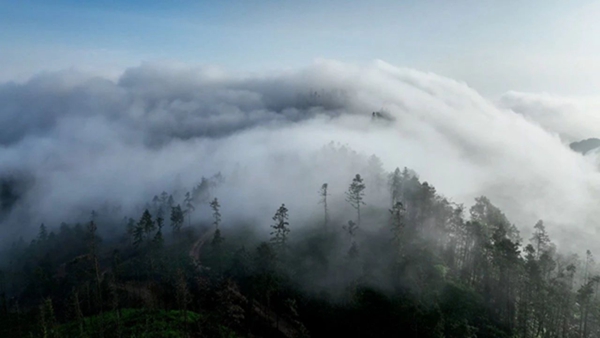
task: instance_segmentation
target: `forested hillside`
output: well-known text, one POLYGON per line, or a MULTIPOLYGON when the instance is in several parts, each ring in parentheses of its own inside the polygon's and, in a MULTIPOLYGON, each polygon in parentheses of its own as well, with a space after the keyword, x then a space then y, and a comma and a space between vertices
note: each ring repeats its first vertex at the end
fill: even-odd
POLYGON ((598 296, 599 281, 592 253, 582 248, 583 257, 558 253, 541 220, 533 226, 532 238, 521 238, 516 226, 486 197, 478 197, 470 207, 452 203, 406 167, 366 181, 360 173, 348 178, 344 199, 354 212, 340 215, 333 212, 331 186, 326 182, 314 188, 315 195, 300 196, 314 204, 312 222, 299 222, 291 217, 285 201, 273 206, 271 224, 232 223, 221 215, 222 206, 213 188, 229 178, 219 175, 203 181, 187 193, 162 193, 150 199, 141 212, 119 222, 110 219, 111 210, 91 211, 88 222, 55 226, 40 225, 38 237, 18 239, 2 255, 0 279, 0 337, 394 337, 600 337, 600 300, 598 296), (370 186, 379 184, 387 191, 388 201, 378 205, 365 203, 370 186), (197 222, 192 214, 210 210, 213 223, 197 222))

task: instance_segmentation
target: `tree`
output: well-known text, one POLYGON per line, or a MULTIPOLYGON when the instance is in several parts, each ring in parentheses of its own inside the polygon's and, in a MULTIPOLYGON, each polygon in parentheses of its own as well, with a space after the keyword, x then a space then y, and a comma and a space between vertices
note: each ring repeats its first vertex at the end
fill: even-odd
POLYGON ((487 197, 482 196, 475 199, 476 203, 470 208, 470 212, 472 221, 476 221, 485 226, 486 236, 490 236, 495 232, 497 228, 504 228, 508 237, 514 240, 518 238, 515 227, 511 227, 511 225, 504 213, 497 207, 493 205, 487 197))
POLYGON ((144 228, 138 224, 138 225, 135 226, 132 233, 133 240, 133 244, 136 248, 137 247, 144 241, 144 228))
POLYGON ((588 338, 589 328, 589 314, 593 305, 593 301, 592 297, 597 291, 598 285, 600 282, 600 276, 594 276, 585 282, 580 288, 577 292, 577 300, 580 305, 580 318, 579 329, 580 337, 584 338, 588 338))
POLYGON ((329 219, 328 207, 327 204, 328 188, 328 184, 324 183, 319 191, 319 195, 321 198, 319 202, 319 204, 323 204, 324 208, 324 226, 327 227, 329 219))
POLYGON ((536 249, 536 259, 540 259, 541 252, 547 248, 550 242, 550 239, 546 231, 542 220, 539 220, 534 227, 533 237, 532 235, 531 241, 536 249))
POLYGON ((349 220, 347 225, 342 226, 342 227, 348 234, 353 241, 356 233, 358 229, 359 228, 357 224, 351 220, 349 220))
POLYGON ((184 213, 188 215, 188 226, 191 226, 191 211, 192 213, 195 209, 194 205, 193 204, 194 200, 192 194, 189 192, 185 193, 184 204, 186 208, 184 212, 184 213))
POLYGON ((40 316, 40 324, 42 331, 42 336, 45 338, 53 338, 58 337, 57 327, 52 300, 48 298, 39 306, 40 316))
POLYGON ((208 179, 202 176, 201 182, 194 187, 191 193, 192 199, 198 204, 208 203, 210 196, 210 190, 217 184, 213 182, 213 179, 208 179))
POLYGON ((163 191, 160 197, 161 207, 164 207, 168 205, 169 195, 166 191, 163 191))
POLYGON ((220 229, 216 229, 214 233, 213 238, 211 242, 211 244, 217 256, 219 256, 221 252, 220 250, 221 246, 221 245, 224 241, 224 239, 221 233, 220 229))
POLYGON ((354 222, 351 219, 346 226, 341 227, 349 234, 351 244, 348 253, 351 258, 355 258, 358 254, 358 250, 357 245, 355 240, 355 236, 358 229, 358 225, 354 222))
POLYGON ((220 250, 219 250, 224 240, 224 238, 222 237, 220 229, 216 229, 214 233, 213 238, 211 241, 211 245, 212 245, 214 250, 218 257, 219 253, 220 255, 220 250))
POLYGON ((179 232, 183 224, 184 220, 184 213, 180 205, 178 203, 178 205, 171 208, 171 215, 170 217, 172 230, 176 233, 179 232))
POLYGON ((268 243, 262 242, 256 249, 254 260, 254 276, 251 284, 255 292, 260 296, 262 296, 267 306, 270 307, 271 297, 272 293, 277 289, 278 280, 275 271, 277 257, 272 247, 268 243))
POLYGON ((152 239, 150 250, 148 257, 149 261, 149 272, 154 273, 161 270, 163 266, 163 258, 162 253, 164 246, 164 240, 162 232, 162 228, 164 223, 162 217, 158 216, 156 219, 157 230, 152 239))
MULTIPOLYGON (((103 312, 103 300, 101 282, 101 275, 98 257, 98 239, 96 235, 97 230, 97 226, 94 220, 96 216, 95 212, 92 212, 92 220, 88 224, 88 236, 89 244, 88 242, 89 257, 91 258, 94 274, 96 285, 96 294, 98 301, 99 310, 101 315, 103 312)), ((101 323, 101 330, 103 333, 103 327, 101 323)))
POLYGON ((156 215, 159 212, 161 205, 159 197, 156 195, 155 195, 152 200, 153 211, 156 215))
POLYGON ((218 300, 217 312, 221 318, 221 320, 230 326, 238 328, 245 318, 245 312, 244 308, 247 303, 247 300, 240 292, 237 285, 229 278, 223 281, 220 286, 218 291, 216 293, 216 297, 218 300))
POLYGON ((229 271, 229 275, 233 277, 236 281, 237 280, 245 281, 249 274, 249 270, 251 265, 249 253, 246 250, 244 246, 243 246, 235 252, 233 256, 232 262, 229 271))
POLYGON ((158 249, 162 248, 164 241, 162 233, 163 222, 164 222, 162 217, 158 216, 156 220, 156 224, 158 229, 153 239, 153 241, 158 249))
POLYGON ((221 223, 220 205, 217 198, 215 198, 210 202, 210 206, 213 211, 213 217, 214 219, 213 224, 215 227, 214 234, 211 242, 212 252, 213 259, 216 266, 217 273, 221 274, 222 268, 222 244, 224 240, 221 234, 221 230, 219 229, 220 221, 221 223))
MULTIPOLYGON (((294 236, 290 238, 289 211, 282 203, 269 223, 270 240, 255 247, 254 237, 239 233, 223 242, 219 200, 210 194, 205 206, 211 206, 210 225, 214 225, 214 235, 205 236, 189 229, 185 237, 163 242, 164 211, 170 208, 170 225, 176 233, 185 222, 186 213, 164 192, 158 195, 156 214, 152 204, 136 220, 117 216, 121 233, 127 231, 130 241, 123 241, 117 235, 104 244, 99 240, 96 220, 71 226, 64 222, 54 235, 44 226, 30 236, 31 244, 20 241, 0 247, 0 337, 52 336, 52 326, 56 328, 56 336, 109 337, 152 334, 166 336, 166 332, 149 332, 168 325, 169 334, 179 336, 261 335, 302 337, 301 325, 305 323, 313 335, 322 337, 333 331, 342 336, 488 337, 535 338, 600 338, 600 278, 591 251, 582 251, 582 257, 560 254, 552 242, 542 221, 537 222, 523 244, 508 218, 484 196, 477 198, 468 216, 463 207, 440 195, 432 185, 419 181, 415 173, 397 169, 389 175, 389 195, 375 194, 368 219, 374 228, 363 232, 357 221, 366 216, 361 188, 356 199, 355 189, 341 189, 354 208, 336 231, 323 231, 299 224, 294 236), (48 299, 54 300, 54 310, 35 307, 48 299), (246 253, 248 244, 257 249, 246 253), (141 307, 158 311, 137 311, 141 307), (111 268, 109 252, 114 252, 111 268), (123 252, 122 263, 116 250, 123 252), (71 292, 71 298, 58 302, 71 292), (52 310, 57 320, 53 326, 52 310)), ((327 205, 333 205, 328 184, 321 182, 318 204, 305 214, 308 224, 311 213, 330 227, 335 222, 327 205)), ((366 182, 374 192, 373 170, 364 170, 364 182, 348 179, 358 187, 366 182)), ((199 206, 206 190, 196 190, 193 204, 199 206)), ((357 159, 363 156, 346 150, 336 155, 357 159)))
MULTIPOLYGON (((176 275, 175 287, 177 304, 180 312, 180 316, 183 315, 184 319, 184 325, 188 326, 187 316, 188 318, 188 312, 187 308, 191 300, 191 295, 188 286, 188 282, 182 269, 178 269, 176 275)), ((187 330, 187 326, 185 329, 187 330)))
POLYGON ((138 223, 138 227, 140 227, 143 231, 146 237, 148 237, 150 233, 154 231, 155 229, 155 224, 150 213, 148 209, 146 209, 143 213, 138 223))
POLYGON ((364 195, 364 191, 366 187, 360 175, 356 174, 346 193, 346 200, 357 212, 357 226, 360 226, 361 220, 361 216, 360 209, 361 205, 366 205, 363 201, 364 195))
POLYGON ((288 219, 288 210, 285 206, 283 203, 278 209, 275 214, 272 218, 275 223, 270 227, 274 229, 271 233, 271 241, 273 244, 281 253, 285 248, 288 234, 290 231, 288 219))
POLYGON ((399 168, 396 168, 393 173, 389 174, 388 184, 390 191, 392 207, 396 205, 396 203, 402 201, 402 174, 399 168))
POLYGON ((214 217, 213 225, 215 226, 215 230, 218 230, 221 221, 220 206, 220 205, 217 198, 214 198, 214 200, 210 202, 210 206, 213 211, 213 219, 214 217))
POLYGON ((88 232, 88 239, 90 254, 94 255, 96 254, 97 246, 97 237, 96 239, 97 226, 96 224, 93 220, 88 223, 88 228, 87 226, 88 232))
POLYGON ((46 226, 42 223, 39 229, 38 240, 42 242, 47 240, 48 238, 48 234, 46 226))
POLYGON ((108 286, 108 290, 110 294, 110 298, 111 310, 115 312, 116 316, 116 324, 117 328, 116 330, 117 336, 122 336, 122 328, 121 319, 122 315, 120 303, 119 298, 118 288, 118 284, 121 274, 121 261, 119 252, 116 248, 112 254, 111 264, 112 272, 109 285, 108 286))
POLYGON ((136 223, 134 219, 132 218, 125 218, 126 222, 127 221, 126 227, 127 231, 126 229, 128 235, 134 237, 134 234, 136 230, 136 223))
POLYGON ((592 269, 593 264, 594 266, 595 260, 594 262, 594 257, 591 251, 589 249, 587 250, 586 251, 586 257, 583 282, 586 283, 588 282, 591 274, 590 272, 592 269))
POLYGON ((348 251, 348 257, 352 259, 355 259, 359 255, 357 243, 354 241, 353 241, 348 251))
POLYGON ((79 337, 86 337, 84 329, 84 317, 81 309, 79 297, 78 293, 76 289, 73 289, 71 293, 70 301, 71 301, 72 308, 72 312, 74 317, 77 322, 79 337))
POLYGON ((404 226, 404 216, 405 210, 403 204, 400 202, 396 202, 393 207, 393 208, 389 210, 391 217, 392 230, 394 235, 394 240, 399 244, 404 226))

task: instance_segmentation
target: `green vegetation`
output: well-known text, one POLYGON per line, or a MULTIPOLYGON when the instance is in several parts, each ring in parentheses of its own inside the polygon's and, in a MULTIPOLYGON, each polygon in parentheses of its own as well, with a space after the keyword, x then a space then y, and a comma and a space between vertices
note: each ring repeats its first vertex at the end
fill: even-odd
MULTIPOLYGON (((90 337, 99 337, 100 335, 98 328, 102 328, 104 331, 103 337, 166 337, 175 338, 186 337, 186 332, 187 328, 196 325, 201 322, 201 316, 196 313, 188 311, 184 314, 179 311, 171 310, 172 311, 160 310, 151 311, 135 309, 122 309, 119 311, 113 311, 90 317, 85 319, 82 332, 79 323, 75 322, 70 322, 62 325, 57 328, 57 336, 66 337, 76 337, 81 336, 90 337)), ((224 337, 235 336, 231 333, 223 329, 224 337)))
POLYGON ((220 213, 221 202, 209 192, 217 183, 207 178, 178 204, 174 196, 164 193, 154 198, 135 219, 124 219, 119 236, 101 239, 97 232, 104 222, 101 213, 93 213, 87 224, 62 224, 56 231, 42 224, 38 236, 28 244, 21 238, 5 253, 0 273, 0 337, 324 337, 462 337, 583 338, 600 336, 600 281, 591 251, 583 260, 573 255, 561 255, 552 243, 541 220, 534 226, 532 238, 524 240, 506 216, 485 197, 477 198, 471 209, 450 202, 408 169, 396 170, 385 178, 382 174, 377 179, 387 183, 389 200, 383 205, 370 205, 367 198, 372 175, 349 177, 345 197, 351 210, 342 219, 333 212, 337 206, 329 200, 331 186, 324 183, 315 198, 315 221, 307 224, 296 223, 286 205, 274 206, 270 224, 230 224, 220 213), (190 214, 209 210, 212 223, 196 224, 190 214))

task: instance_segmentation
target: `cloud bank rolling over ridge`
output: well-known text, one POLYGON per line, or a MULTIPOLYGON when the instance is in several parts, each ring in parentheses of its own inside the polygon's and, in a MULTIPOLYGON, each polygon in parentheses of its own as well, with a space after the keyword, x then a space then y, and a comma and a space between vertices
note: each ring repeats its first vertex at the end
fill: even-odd
MULTIPOLYGON (((600 135, 595 113, 596 102, 510 92, 496 103, 484 97, 465 84, 430 73, 398 68, 380 61, 363 66, 321 60, 302 70, 258 75, 240 75, 209 69, 148 65, 127 69, 117 81, 70 72, 41 74, 22 84, 7 83, 0 85, 0 176, 28 178, 20 199, 2 219, 0 236, 31 232, 43 221, 54 226, 89 206, 109 200, 129 210, 164 190, 191 186, 201 178, 220 171, 229 180, 217 190, 225 219, 250 219, 267 224, 278 204, 287 203, 292 220, 319 215, 316 192, 323 182, 329 183, 335 204, 343 205, 343 193, 355 173, 369 170, 360 159, 375 153, 389 172, 398 166, 411 168, 448 198, 469 205, 474 197, 485 194, 519 226, 526 240, 535 220, 542 218, 549 224, 549 232, 559 244, 578 251, 583 244, 593 249, 600 196, 600 177, 596 156, 582 156, 569 149, 567 142, 600 135), (370 113, 382 108, 395 118, 391 123, 372 123, 370 113), (360 155, 323 150, 330 141, 346 144, 360 155), (582 238, 567 238, 577 229, 582 238)), ((383 197, 366 190, 372 203, 383 197)))

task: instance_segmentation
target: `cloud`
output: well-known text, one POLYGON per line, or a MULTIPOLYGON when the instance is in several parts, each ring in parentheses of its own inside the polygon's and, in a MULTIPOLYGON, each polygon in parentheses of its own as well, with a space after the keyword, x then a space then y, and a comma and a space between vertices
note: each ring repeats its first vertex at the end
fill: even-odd
POLYGON ((535 123, 537 123, 549 132, 556 133, 566 142, 573 142, 594 137, 599 137, 600 133, 600 100, 593 98, 574 98, 557 96, 546 93, 541 94, 510 91, 501 96, 499 101, 499 105, 505 108, 511 109, 535 123))
MULTIPOLYGON (((295 222, 320 216, 316 192, 323 182, 329 183, 333 212, 343 215, 346 210, 343 193, 356 172, 366 175, 369 203, 384 203, 385 193, 374 188, 373 169, 367 166, 367 156, 374 154, 381 158, 385 170, 406 166, 413 169, 445 195, 458 202, 469 203, 481 193, 491 198, 527 234, 537 219, 542 218, 550 225, 549 231, 563 247, 580 249, 580 245, 594 245, 590 235, 596 235, 599 176, 595 162, 571 151, 558 135, 577 137, 595 131, 578 117, 564 130, 558 120, 572 120, 563 108, 555 110, 560 118, 547 117, 541 107, 553 106, 552 100, 536 100, 525 94, 507 93, 497 105, 462 83, 430 73, 395 67, 380 61, 361 66, 322 60, 306 68, 289 72, 252 75, 231 74, 217 69, 144 65, 126 70, 117 81, 70 72, 43 73, 22 84, 8 83, 0 86, 0 176, 20 179, 29 183, 0 226, 0 235, 26 233, 44 221, 52 226, 105 201, 119 205, 126 214, 164 190, 189 189, 202 177, 222 172, 227 181, 215 191, 222 204, 224 224, 237 219, 267 225, 278 204, 286 203, 295 222), (370 113, 382 108, 396 120, 388 123, 372 123, 370 113), (575 230, 583 236, 575 242, 566 240, 575 230), (332 141, 349 147, 323 147, 332 141)), ((199 210, 196 218, 208 213, 199 210)))

